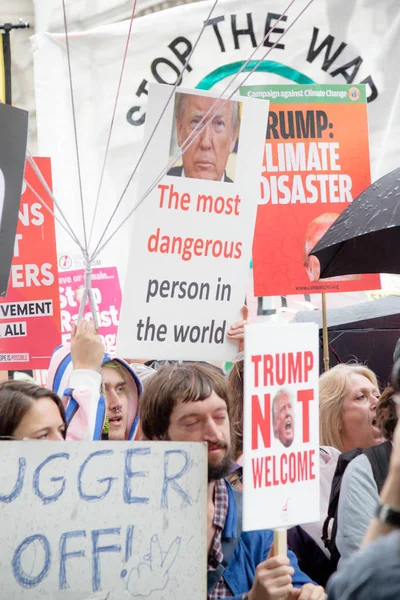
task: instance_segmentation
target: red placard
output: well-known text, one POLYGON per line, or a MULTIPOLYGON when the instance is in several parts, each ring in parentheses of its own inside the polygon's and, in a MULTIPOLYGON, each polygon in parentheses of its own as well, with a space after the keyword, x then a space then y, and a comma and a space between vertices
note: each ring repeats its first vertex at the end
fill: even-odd
POLYGON ((338 216, 371 183, 366 95, 364 86, 328 85, 293 86, 254 86, 241 89, 244 95, 270 99, 270 107, 261 180, 261 197, 258 209, 253 246, 254 292, 256 296, 266 296, 371 290, 380 288, 380 276, 358 274, 319 280, 320 271, 318 258, 307 255, 338 216))
MULTIPOLYGON (((99 322, 99 328, 98 332, 102 339, 107 353, 115 355, 116 340, 121 302, 121 291, 116 267, 101 267, 92 269, 92 288, 97 310, 99 322)), ((72 323, 77 321, 81 301, 84 287, 84 278, 85 270, 79 270, 59 272, 59 283, 61 310, 62 344, 70 343, 71 337, 72 323)), ((84 319, 93 319, 88 299, 83 313, 84 319)))
MULTIPOLYGON (((13 258, 6 297, 0 300, 0 368, 11 370, 26 369, 44 369, 48 367, 50 358, 54 349, 61 342, 58 278, 54 218, 27 185, 21 199, 13 258)), ((28 183, 53 211, 53 203, 28 162, 25 169, 25 178, 28 183)), ((51 175, 50 158, 37 158, 35 161, 47 182, 51 187, 51 175)))

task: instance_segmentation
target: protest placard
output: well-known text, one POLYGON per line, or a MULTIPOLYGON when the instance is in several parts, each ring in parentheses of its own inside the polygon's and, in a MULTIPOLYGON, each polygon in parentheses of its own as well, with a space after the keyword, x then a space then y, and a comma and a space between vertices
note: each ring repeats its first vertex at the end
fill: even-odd
POLYGON ((82 600, 103 591, 109 600, 150 597, 155 600, 185 598, 189 589, 191 598, 201 600, 206 597, 206 523, 207 453, 205 444, 158 442, 131 443, 89 442, 72 443, 32 442, 2 442, 2 471, 0 481, 0 524, 2 535, 2 550, 0 556, 0 597, 21 600, 32 598, 82 600))
POLYGON ((379 275, 353 275, 320 280, 319 260, 307 255, 338 216, 370 183, 370 167, 366 88, 362 85, 298 85, 294 86, 251 86, 242 88, 241 93, 249 97, 269 99, 270 105, 261 178, 261 189, 253 247, 254 287, 256 296, 267 296, 327 292, 354 291, 380 288, 379 275))
MULTIPOLYGON (((47 368, 54 348, 60 343, 60 315, 54 217, 46 209, 27 185, 21 198, 17 231, 15 236, 14 253, 11 267, 9 283, 6 297, 0 299, 0 369, 38 369, 47 368)), ((52 210, 52 201, 29 164, 26 164, 25 177, 27 182, 52 210)), ((51 185, 50 159, 36 158, 36 162, 48 184, 51 185)))
POLYGON ((268 109, 264 102, 248 99, 215 102, 215 96, 206 92, 180 90, 161 116, 171 91, 169 87, 153 85, 150 90, 146 123, 147 139, 160 117, 160 123, 142 162, 139 197, 143 195, 157 177, 173 161, 167 162, 179 147, 185 150, 184 141, 192 133, 192 137, 183 156, 183 164, 171 167, 135 213, 129 262, 123 296, 117 345, 118 355, 153 358, 226 360, 233 357, 238 345, 225 339, 229 326, 240 318, 240 310, 244 300, 259 190, 259 171, 261 167, 265 125, 268 109), (196 140, 194 129, 204 116, 208 125, 196 140), (139 255, 140 269, 135 268, 139 255))
POLYGON ((319 411, 318 388, 318 329, 316 324, 281 324, 283 325, 253 324, 247 326, 245 332, 245 368, 243 490, 243 530, 286 527, 319 520, 319 411))
MULTIPOLYGON (((115 355, 116 340, 121 302, 121 291, 116 267, 93 268, 92 275, 92 290, 98 313, 99 325, 98 333, 102 338, 106 352, 115 355)), ((62 344, 70 344, 72 323, 77 321, 79 310, 84 288, 85 270, 60 271, 59 279, 62 344)), ((93 319, 90 307, 89 300, 87 301, 83 315, 85 319, 93 319)))
POLYGON ((9 280, 10 270, 13 254, 14 246, 24 173, 25 160, 28 131, 28 112, 8 105, 0 103, 0 138, 2 142, 0 146, 0 296, 5 296, 9 280))

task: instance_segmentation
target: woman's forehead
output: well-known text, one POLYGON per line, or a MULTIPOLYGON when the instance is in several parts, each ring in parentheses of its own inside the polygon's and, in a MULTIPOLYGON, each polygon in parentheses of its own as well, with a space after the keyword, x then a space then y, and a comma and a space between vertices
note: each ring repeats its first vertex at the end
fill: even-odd
POLYGON ((369 379, 369 378, 364 375, 360 373, 351 373, 348 378, 348 385, 352 388, 365 388, 369 389, 378 387, 369 379))

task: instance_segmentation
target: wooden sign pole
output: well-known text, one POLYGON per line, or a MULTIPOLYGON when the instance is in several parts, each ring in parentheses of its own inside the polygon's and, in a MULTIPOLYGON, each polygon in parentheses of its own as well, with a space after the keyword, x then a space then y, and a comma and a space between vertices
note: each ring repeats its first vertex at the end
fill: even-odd
POLYGON ((328 336, 327 315, 326 294, 322 292, 322 315, 323 337, 323 354, 324 370, 327 371, 329 370, 329 340, 328 336))
MULTIPOLYGON (((287 529, 276 529, 274 531, 273 554, 273 556, 287 556, 287 529)), ((279 600, 287 600, 288 595, 284 595, 286 596, 279 597, 279 600)))

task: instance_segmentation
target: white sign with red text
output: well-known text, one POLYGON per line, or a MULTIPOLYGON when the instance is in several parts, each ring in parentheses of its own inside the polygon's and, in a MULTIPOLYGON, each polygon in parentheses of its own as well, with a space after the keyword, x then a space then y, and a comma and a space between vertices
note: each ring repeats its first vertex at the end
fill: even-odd
POLYGON ((225 337, 230 325, 239 320, 245 293, 259 193, 259 176, 265 139, 265 123, 268 113, 263 101, 245 98, 222 100, 204 91, 179 89, 173 101, 168 106, 169 86, 150 86, 146 124, 147 136, 151 135, 153 128, 159 123, 141 165, 140 193, 145 199, 134 215, 128 271, 124 289, 117 343, 117 354, 145 358, 196 360, 231 360, 237 352, 237 343, 225 337), (180 165, 171 165, 185 148, 180 165), (154 178, 169 168, 160 181, 154 178), (155 186, 146 198, 145 194, 155 182, 155 186), (140 270, 136 267, 140 256, 140 270))
POLYGON ((251 324, 246 327, 245 334, 244 447, 243 470, 244 477, 243 514, 243 530, 248 531, 269 528, 289 527, 319 520, 320 516, 319 501, 319 467, 318 328, 312 323, 283 325, 251 324))

